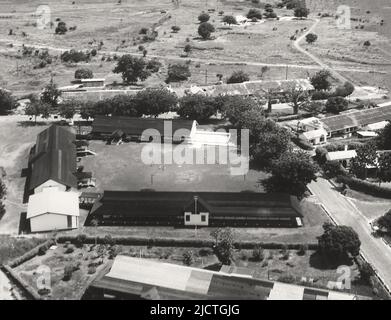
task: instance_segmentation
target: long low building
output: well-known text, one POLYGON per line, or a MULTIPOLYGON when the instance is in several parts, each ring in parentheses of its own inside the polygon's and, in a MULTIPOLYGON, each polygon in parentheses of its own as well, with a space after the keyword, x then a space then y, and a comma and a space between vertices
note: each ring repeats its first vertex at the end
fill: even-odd
POLYGON ((93 219, 101 225, 113 226, 130 225, 155 225, 192 227, 197 226, 242 226, 253 227, 257 226, 268 227, 296 227, 301 226, 301 214, 295 210, 292 202, 293 198, 287 194, 269 194, 245 192, 235 193, 211 192, 167 192, 145 191, 134 192, 128 191, 105 191, 101 199, 95 203, 86 220, 86 225, 90 225, 93 219))
POLYGON ((84 300, 99 300, 103 299, 120 300, 137 300, 141 299, 150 300, 199 300, 204 299, 247 300, 353 300, 366 298, 347 293, 318 289, 260 279, 252 276, 234 274, 225 272, 227 268, 219 272, 154 261, 149 259, 142 259, 119 255, 115 259, 110 271, 106 275, 97 278, 86 291, 83 297, 84 300))
POLYGON ((362 128, 369 125, 379 123, 384 123, 384 121, 391 121, 391 105, 386 105, 373 108, 350 112, 320 119, 329 135, 333 136, 337 135, 341 135, 345 137, 350 137, 352 133, 357 131, 362 128))
POLYGON ((165 139, 163 138, 173 139, 173 141, 182 141, 190 138, 196 134, 197 126, 197 122, 189 120, 170 120, 154 118, 139 118, 119 116, 96 116, 92 125, 92 135, 107 138, 115 135, 132 139, 149 141, 148 140, 160 138, 165 139))

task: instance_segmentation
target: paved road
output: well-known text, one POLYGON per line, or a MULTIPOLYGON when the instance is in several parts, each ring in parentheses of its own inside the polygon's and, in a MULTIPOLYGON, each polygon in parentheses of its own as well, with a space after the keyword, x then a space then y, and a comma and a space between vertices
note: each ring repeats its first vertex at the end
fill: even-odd
POLYGON ((334 188, 329 181, 320 177, 314 182, 308 185, 309 190, 315 195, 338 225, 346 225, 352 227, 358 234, 361 241, 361 250, 362 254, 368 262, 372 264, 377 271, 379 276, 390 290, 391 286, 391 248, 387 245, 379 238, 374 238, 371 234, 372 231, 369 222, 355 206, 345 197, 337 191, 334 188))

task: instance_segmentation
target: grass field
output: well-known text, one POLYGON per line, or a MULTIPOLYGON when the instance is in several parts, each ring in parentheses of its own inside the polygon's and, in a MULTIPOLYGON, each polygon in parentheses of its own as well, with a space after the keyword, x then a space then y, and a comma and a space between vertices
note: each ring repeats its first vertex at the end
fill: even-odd
MULTIPOLYGON (((163 63, 162 70, 145 81, 142 85, 151 86, 163 84, 166 77, 168 64, 177 61, 195 60, 190 63, 192 77, 181 85, 200 84, 214 84, 217 80, 216 74, 223 74, 223 81, 234 71, 242 69, 249 74, 250 79, 284 79, 286 74, 285 66, 271 66, 267 72, 262 74, 262 66, 246 65, 246 62, 299 65, 314 65, 313 61, 296 50, 289 38, 298 30, 309 27, 313 24, 313 20, 290 20, 292 10, 274 9, 282 19, 278 20, 264 20, 260 23, 237 26, 226 26, 221 23, 220 10, 238 17, 246 15, 249 8, 275 2, 267 0, 258 5, 253 4, 249 1, 195 0, 182 0, 177 8, 170 0, 163 1, 155 0, 137 1, 123 0, 121 4, 116 1, 91 0, 67 1, 63 0, 59 1, 50 0, 45 3, 50 7, 52 20, 56 26, 58 18, 66 22, 68 27, 77 26, 76 30, 69 32, 62 36, 54 35, 54 28, 42 30, 35 26, 36 18, 35 12, 41 3, 37 1, 20 0, 15 3, 1 3, 0 27, 4 31, 0 38, 0 61, 1 85, 17 92, 39 91, 50 79, 51 74, 59 85, 68 85, 73 78, 74 72, 79 65, 63 65, 58 59, 52 65, 42 69, 32 69, 31 58, 16 59, 19 47, 10 48, 6 45, 12 42, 38 44, 53 48, 72 48, 83 50, 96 48, 103 41, 102 51, 87 66, 92 69, 96 77, 105 77, 108 83, 121 82, 120 76, 112 73, 116 61, 101 62, 101 56, 114 56, 114 51, 122 53, 140 53, 138 48, 141 42, 140 29, 155 26, 159 34, 155 41, 141 43, 148 51, 147 56, 158 56, 163 63), (213 39, 208 41, 200 40, 197 33, 198 23, 197 16, 208 9, 210 17, 210 21, 216 28, 213 39), (184 56, 183 47, 189 43, 193 49, 188 57, 184 56), (171 28, 175 24, 181 28, 178 33, 172 33, 171 28), (171 17, 164 21, 160 21, 164 16, 171 17), (13 35, 9 35, 9 29, 13 29, 13 35)), ((315 31, 320 37, 314 45, 303 45, 310 51, 332 66, 383 71, 390 71, 391 47, 385 26, 378 26, 381 18, 387 17, 384 0, 377 0, 369 16, 363 8, 361 2, 352 0, 347 3, 352 5, 353 18, 365 19, 365 23, 353 22, 351 30, 337 29, 334 18, 324 18, 315 31), (372 46, 366 49, 361 44, 366 40, 371 40, 372 46), (364 25, 364 29, 354 27, 364 25)), ((353 72, 343 74, 359 85, 367 85, 391 87, 390 79, 386 74, 353 72)), ((318 13, 328 12, 334 14, 341 1, 325 1, 306 1, 311 10, 310 19, 318 17, 318 13)), ((307 77, 316 71, 290 67, 288 74, 288 78, 300 78, 307 77)), ((50 51, 54 56, 58 56, 60 52, 50 51)))

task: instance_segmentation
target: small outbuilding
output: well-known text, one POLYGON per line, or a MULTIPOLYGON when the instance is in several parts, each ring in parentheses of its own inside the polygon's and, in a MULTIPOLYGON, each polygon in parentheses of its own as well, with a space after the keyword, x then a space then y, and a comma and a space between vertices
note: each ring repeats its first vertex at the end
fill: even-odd
POLYGON ((57 230, 61 230, 74 229, 79 227, 79 195, 75 192, 68 192, 62 191, 55 187, 45 188, 41 192, 31 195, 29 198, 27 213, 27 219, 29 220, 31 232, 45 232, 57 230))

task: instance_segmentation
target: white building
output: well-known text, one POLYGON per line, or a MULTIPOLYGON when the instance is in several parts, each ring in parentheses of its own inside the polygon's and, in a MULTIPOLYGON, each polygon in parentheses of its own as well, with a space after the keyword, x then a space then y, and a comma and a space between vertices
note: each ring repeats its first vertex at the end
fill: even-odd
POLYGON ((329 161, 337 161, 341 163, 345 168, 349 166, 350 160, 358 156, 355 150, 343 150, 345 151, 328 152, 326 156, 326 159, 329 161))
POLYGON ((58 188, 53 187, 51 188, 44 188, 41 192, 31 195, 29 198, 27 213, 27 218, 30 222, 31 232, 44 232, 58 230, 74 229, 79 227, 79 197, 77 192, 65 192, 58 189, 58 188))
POLYGON ((323 144, 327 142, 327 131, 322 128, 320 129, 319 129, 303 132, 304 133, 300 134, 300 138, 304 139, 313 145, 318 145, 323 144))

